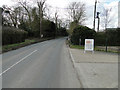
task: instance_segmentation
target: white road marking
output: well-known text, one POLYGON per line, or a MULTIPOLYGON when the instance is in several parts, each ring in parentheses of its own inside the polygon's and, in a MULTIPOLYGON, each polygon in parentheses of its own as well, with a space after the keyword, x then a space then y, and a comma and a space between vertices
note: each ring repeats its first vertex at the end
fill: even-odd
POLYGON ((18 64, 31 55, 37 51, 38 50, 35 50, 29 54, 14 64, 7 69, 1 73, 0 72, 0 76, 5 73, 16 65, 18 64))

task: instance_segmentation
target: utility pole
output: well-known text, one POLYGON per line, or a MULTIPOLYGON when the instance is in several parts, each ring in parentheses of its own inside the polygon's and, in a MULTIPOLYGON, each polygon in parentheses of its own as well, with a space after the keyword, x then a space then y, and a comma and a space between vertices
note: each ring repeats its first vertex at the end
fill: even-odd
MULTIPOLYGON (((0 6, 0 52, 2 52, 2 14, 3 10, 0 6)), ((0 83, 0 86, 0 90, 2 86, 1 85, 1 84, 0 83)), ((0 62, 2 59, 3 58, 0 58, 0 62)), ((2 71, 0 68, 0 73, 2 71)), ((0 82, 1 83, 1 79, 0 77, 0 82)), ((0 63, 0 67, 1 69, 1 65, 0 63)))
POLYGON ((120 0, 118 3, 118 28, 120 28, 120 0))
POLYGON ((99 32, 99 28, 100 22, 100 17, 99 16, 100 12, 97 12, 97 17, 95 18, 98 18, 98 25, 97 32, 99 32))
POLYGON ((3 10, 0 6, 0 30, 2 30, 2 12, 3 10))
POLYGON ((100 18, 98 18, 98 27, 97 32, 99 32, 99 28, 100 22, 100 18))
POLYGON ((95 30, 95 22, 96 14, 96 10, 97 0, 95 0, 95 4, 94 11, 94 19, 93 26, 93 30, 95 30))
POLYGON ((40 17, 40 38, 42 38, 42 8, 40 6, 40 13, 39 11, 40 17))

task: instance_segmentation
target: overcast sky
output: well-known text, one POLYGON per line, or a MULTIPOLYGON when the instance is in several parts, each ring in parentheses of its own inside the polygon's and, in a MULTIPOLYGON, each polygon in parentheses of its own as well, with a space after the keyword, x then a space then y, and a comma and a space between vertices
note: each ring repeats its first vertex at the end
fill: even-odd
MULTIPOLYGON (((94 6, 95 0, 47 0, 47 4, 49 4, 54 9, 58 8, 59 12, 60 19, 61 18, 66 18, 66 9, 69 3, 74 1, 78 2, 82 2, 86 4, 86 13, 87 19, 85 23, 85 25, 91 28, 93 27, 93 18, 94 6)), ((111 15, 110 15, 112 18, 112 20, 108 27, 116 28, 118 25, 118 3, 120 0, 96 0, 98 1, 97 6, 97 11, 101 12, 102 14, 103 7, 108 8, 112 8, 111 15)), ((3 5, 7 5, 9 6, 17 4, 14 2, 18 0, 0 0, 0 7, 3 5)), ((101 19, 100 28, 101 30, 102 28, 102 21, 101 19)), ((27 0, 30 1, 36 1, 34 0, 27 0)), ((102 20, 102 15, 100 15, 100 16, 102 20)), ((97 19, 96 22, 97 24, 97 19)))

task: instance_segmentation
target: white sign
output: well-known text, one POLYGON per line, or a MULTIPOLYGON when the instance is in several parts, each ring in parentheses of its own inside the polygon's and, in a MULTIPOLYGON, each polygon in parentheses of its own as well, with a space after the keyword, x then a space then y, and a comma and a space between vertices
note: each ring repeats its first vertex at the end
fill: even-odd
POLYGON ((94 51, 94 39, 85 39, 85 51, 94 51))

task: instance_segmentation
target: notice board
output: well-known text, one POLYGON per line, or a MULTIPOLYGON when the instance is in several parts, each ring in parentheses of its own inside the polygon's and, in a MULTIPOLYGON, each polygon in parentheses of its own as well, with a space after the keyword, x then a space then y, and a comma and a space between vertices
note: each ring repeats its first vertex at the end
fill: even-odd
POLYGON ((85 51, 94 51, 94 39, 85 39, 85 51))

